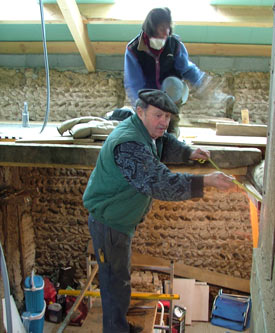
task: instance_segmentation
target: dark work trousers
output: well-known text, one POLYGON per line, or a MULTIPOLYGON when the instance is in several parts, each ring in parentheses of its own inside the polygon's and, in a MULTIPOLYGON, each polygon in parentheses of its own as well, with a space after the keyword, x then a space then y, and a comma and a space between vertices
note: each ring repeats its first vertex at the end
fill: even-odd
POLYGON ((132 239, 127 235, 113 229, 102 223, 95 221, 91 215, 89 215, 88 223, 90 232, 92 237, 95 254, 99 267, 99 278, 103 315, 103 333, 129 333, 129 325, 127 321, 126 315, 129 307, 131 294, 130 275, 131 245, 132 239))

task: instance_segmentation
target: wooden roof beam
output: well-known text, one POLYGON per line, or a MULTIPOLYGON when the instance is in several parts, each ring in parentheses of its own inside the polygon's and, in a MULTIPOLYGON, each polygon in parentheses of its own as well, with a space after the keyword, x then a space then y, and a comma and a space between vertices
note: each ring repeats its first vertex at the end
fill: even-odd
POLYGON ((82 58, 86 67, 89 72, 94 72, 96 67, 95 64, 95 55, 88 35, 87 26, 83 22, 81 15, 75 0, 56 0, 67 24, 82 58))
MULTIPOLYGON (((230 44, 208 43, 184 43, 188 51, 189 55, 203 55, 226 56, 233 56, 250 57, 254 56, 261 57, 270 57, 272 47, 271 45, 239 44, 230 44)), ((43 54, 43 46, 41 42, 33 42, 23 41, 19 42, 13 41, 15 42, 0 42, 0 54, 43 54)), ((93 42, 93 50, 95 54, 113 55, 118 54, 123 55, 125 52, 125 48, 128 42, 93 42)), ((65 42, 59 41, 55 42, 49 41, 47 44, 48 54, 64 54, 77 53, 77 48, 75 42, 65 42)))

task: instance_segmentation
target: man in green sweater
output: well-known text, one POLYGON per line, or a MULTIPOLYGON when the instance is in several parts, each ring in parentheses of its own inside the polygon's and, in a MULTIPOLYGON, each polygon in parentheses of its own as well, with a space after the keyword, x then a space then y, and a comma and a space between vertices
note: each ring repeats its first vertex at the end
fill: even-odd
POLYGON ((221 172, 215 172, 205 175, 200 175, 173 173, 166 167, 165 162, 186 162, 190 160, 202 159, 206 160, 211 156, 208 150, 199 148, 195 150, 179 141, 167 131, 172 114, 178 114, 178 108, 165 92, 153 89, 144 89, 139 91, 136 107, 136 113, 119 124, 108 137, 101 150, 95 168, 92 173, 83 196, 84 205, 89 212, 88 224, 93 241, 94 249, 99 268, 99 275, 103 314, 103 333, 112 333, 141 332, 139 328, 128 323, 126 317, 130 301, 131 288, 130 279, 131 241, 137 225, 143 221, 144 217, 150 208, 152 199, 167 201, 180 201, 203 196, 203 187, 208 186, 213 186, 219 189, 226 190, 233 186, 232 177, 226 175, 221 172))

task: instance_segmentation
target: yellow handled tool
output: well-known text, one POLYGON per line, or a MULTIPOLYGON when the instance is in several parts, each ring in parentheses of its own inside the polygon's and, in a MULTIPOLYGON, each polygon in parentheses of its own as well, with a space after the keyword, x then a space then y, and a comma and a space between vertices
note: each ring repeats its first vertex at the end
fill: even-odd
MULTIPOLYGON (((146 292, 132 292, 131 294, 131 298, 134 299, 141 299, 156 300, 160 299, 161 300, 177 300, 181 297, 177 294, 162 294, 146 292)), ((81 291, 80 290, 60 289, 57 294, 64 295, 71 295, 75 296, 79 295, 81 291)), ((99 297, 100 297, 100 292, 98 291, 86 291, 84 296, 99 297)))

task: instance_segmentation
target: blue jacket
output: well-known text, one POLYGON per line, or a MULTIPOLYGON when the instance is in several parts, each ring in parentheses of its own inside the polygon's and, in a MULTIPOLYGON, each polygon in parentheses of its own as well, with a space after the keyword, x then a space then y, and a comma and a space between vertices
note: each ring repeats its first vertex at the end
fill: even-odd
POLYGON ((151 53, 150 50, 144 42, 141 33, 128 44, 126 48, 124 63, 124 84, 126 92, 133 106, 138 96, 138 90, 145 88, 160 89, 162 81, 169 76, 175 76, 188 81, 195 86, 200 86, 204 73, 193 63, 189 59, 188 53, 183 43, 179 41, 178 37, 174 35, 168 37, 166 43, 162 52, 157 56, 151 53))

